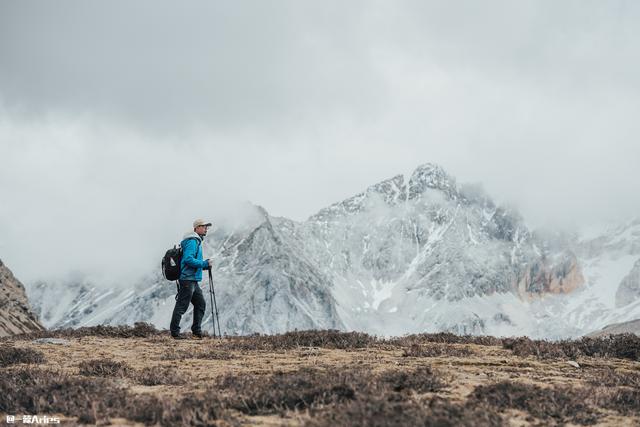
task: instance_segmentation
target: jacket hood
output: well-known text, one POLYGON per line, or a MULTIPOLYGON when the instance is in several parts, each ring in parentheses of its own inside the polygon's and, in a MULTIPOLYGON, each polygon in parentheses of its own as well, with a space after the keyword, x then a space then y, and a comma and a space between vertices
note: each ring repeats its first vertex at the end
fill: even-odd
POLYGON ((196 232, 192 231, 193 232, 188 232, 183 236, 183 240, 191 238, 195 238, 202 242, 202 239, 196 232))

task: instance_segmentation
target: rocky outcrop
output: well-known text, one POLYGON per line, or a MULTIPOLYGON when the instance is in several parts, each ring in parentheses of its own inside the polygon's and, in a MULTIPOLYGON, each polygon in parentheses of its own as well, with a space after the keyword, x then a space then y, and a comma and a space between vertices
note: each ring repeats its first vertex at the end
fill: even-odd
POLYGON ((24 286, 17 280, 9 269, 0 261, 0 337, 4 336, 8 336, 40 330, 44 329, 31 309, 25 291, 24 286))
POLYGON ((408 186, 408 199, 420 199, 427 189, 431 189, 438 190, 445 194, 452 199, 458 199, 458 192, 455 179, 449 175, 438 165, 428 163, 418 167, 411 176, 408 186))
POLYGON ((581 287, 585 282, 582 270, 575 255, 571 254, 565 254, 560 261, 555 263, 551 262, 545 257, 526 267, 519 277, 516 287, 519 295, 523 298, 531 297, 546 294, 567 294, 581 287))

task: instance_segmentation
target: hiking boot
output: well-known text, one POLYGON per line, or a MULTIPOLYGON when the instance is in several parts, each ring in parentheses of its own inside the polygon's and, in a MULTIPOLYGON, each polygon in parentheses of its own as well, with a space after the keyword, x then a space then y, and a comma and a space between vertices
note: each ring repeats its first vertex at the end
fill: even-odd
POLYGON ((202 340, 204 337, 205 336, 201 333, 193 333, 192 336, 192 338, 198 340, 202 340))
POLYGON ((181 334, 176 334, 178 335, 171 334, 171 337, 174 339, 179 340, 183 340, 188 339, 185 335, 181 334))

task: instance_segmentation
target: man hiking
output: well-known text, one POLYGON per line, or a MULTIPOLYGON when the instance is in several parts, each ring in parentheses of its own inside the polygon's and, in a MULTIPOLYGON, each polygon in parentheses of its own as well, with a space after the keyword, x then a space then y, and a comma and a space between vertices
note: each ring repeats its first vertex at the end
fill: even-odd
POLYGON ((179 281, 179 288, 173 313, 170 326, 171 336, 175 339, 187 339, 184 335, 180 334, 180 322, 182 315, 187 311, 190 302, 194 306, 192 330, 193 338, 202 339, 201 323, 205 312, 206 304, 202 291, 198 282, 202 280, 202 270, 211 268, 213 262, 211 259, 203 260, 202 251, 202 242, 212 224, 201 219, 198 219, 193 222, 193 232, 186 233, 180 245, 183 251, 181 261, 181 271, 179 281))

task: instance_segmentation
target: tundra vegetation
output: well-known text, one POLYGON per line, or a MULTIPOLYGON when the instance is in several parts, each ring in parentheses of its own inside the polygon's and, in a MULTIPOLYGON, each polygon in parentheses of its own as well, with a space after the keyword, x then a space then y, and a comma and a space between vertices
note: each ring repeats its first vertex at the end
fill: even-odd
POLYGON ((270 336, 258 335, 176 341, 149 324, 139 323, 133 326, 104 326, 44 331, 0 339, 0 414, 9 415, 37 414, 60 417, 65 425, 178 425, 401 426, 612 425, 640 425, 640 338, 632 334, 554 342, 523 338, 506 339, 448 334, 417 334, 387 339, 356 332, 320 331, 299 331, 270 336), (63 343, 50 343, 36 338, 64 339, 63 343))

